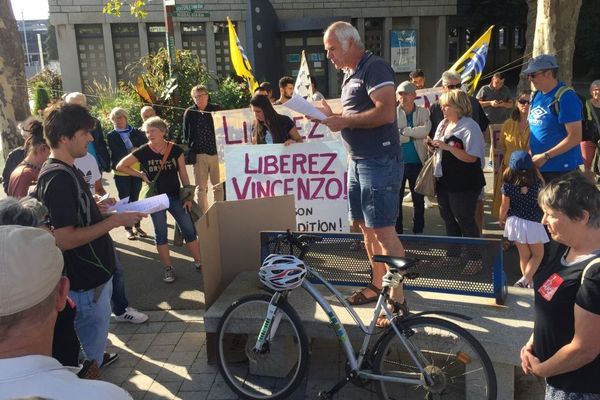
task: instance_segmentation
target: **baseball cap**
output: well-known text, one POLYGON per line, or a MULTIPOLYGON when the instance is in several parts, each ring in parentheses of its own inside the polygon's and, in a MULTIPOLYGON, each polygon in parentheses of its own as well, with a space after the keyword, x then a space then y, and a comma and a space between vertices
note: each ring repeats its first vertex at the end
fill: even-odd
POLYGON ((0 226, 0 316, 12 315, 30 308, 40 303, 50 295, 58 283, 64 266, 62 253, 57 246, 54 236, 47 231, 37 228, 13 225, 0 226))
POLYGON ((412 83, 409 81, 404 81, 398 85, 396 92, 399 93, 403 92, 404 93, 416 93, 416 86, 412 83))
POLYGON ((556 58, 554 55, 547 54, 543 54, 529 60, 528 66, 523 72, 523 74, 531 74, 543 70, 558 69, 558 66, 556 58))
POLYGON ((532 168, 533 164, 531 155, 527 152, 522 150, 518 150, 513 152, 510 158, 509 164, 509 168, 514 171, 526 171, 532 168))

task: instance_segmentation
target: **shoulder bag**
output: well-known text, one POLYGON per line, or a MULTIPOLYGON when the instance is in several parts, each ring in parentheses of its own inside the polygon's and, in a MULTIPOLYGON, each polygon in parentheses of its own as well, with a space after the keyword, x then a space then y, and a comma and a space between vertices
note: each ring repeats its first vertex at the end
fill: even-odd
POLYGON ((164 168, 167 159, 173 146, 173 142, 168 142, 168 144, 160 164, 159 170, 153 179, 148 183, 144 182, 141 191, 140 189, 139 199, 143 199, 157 195, 156 184, 161 172, 164 168))

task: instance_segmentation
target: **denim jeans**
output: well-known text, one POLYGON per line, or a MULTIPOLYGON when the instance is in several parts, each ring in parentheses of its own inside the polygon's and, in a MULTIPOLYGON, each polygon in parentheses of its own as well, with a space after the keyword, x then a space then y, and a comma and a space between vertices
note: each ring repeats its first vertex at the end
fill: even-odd
POLYGON ((399 212, 396 224, 396 231, 399 235, 403 233, 403 211, 402 207, 404 194, 407 180, 408 182, 413 204, 413 225, 412 232, 415 234, 422 233, 424 228, 424 196, 414 191, 417 178, 422 168, 422 164, 404 164, 404 173, 401 182, 399 196, 399 212))
MULTIPOLYGON (((175 220, 181 231, 184 239, 187 244, 197 239, 195 227, 190 215, 184 208, 179 198, 175 196, 169 196, 169 206, 168 210, 175 220)), ((151 214, 154 227, 156 245, 163 245, 168 243, 167 233, 168 233, 166 210, 164 210, 151 214)))
POLYGON ((118 316, 124 314, 128 305, 128 301, 125 292, 122 264, 115 249, 115 270, 113 274, 112 283, 113 289, 111 298, 112 304, 112 312, 118 316))
POLYGON ((106 346, 109 328, 109 323, 111 312, 110 301, 112 293, 112 277, 104 285, 95 302, 96 288, 81 292, 72 290, 69 294, 76 304, 75 328, 83 349, 85 355, 88 360, 95 360, 100 367, 103 361, 103 356, 106 346))
POLYGON ((370 228, 380 228, 394 226, 398 215, 398 199, 400 188, 400 180, 403 174, 403 167, 402 154, 363 159, 351 159, 348 168, 348 190, 349 216, 352 221, 364 221, 366 226, 370 228))

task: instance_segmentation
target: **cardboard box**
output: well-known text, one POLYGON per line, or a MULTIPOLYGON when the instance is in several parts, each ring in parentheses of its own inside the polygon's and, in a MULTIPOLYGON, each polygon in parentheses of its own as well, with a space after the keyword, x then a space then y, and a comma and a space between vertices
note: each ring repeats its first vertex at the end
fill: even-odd
POLYGON ((202 270, 205 298, 205 309, 209 308, 240 271, 258 271, 260 264, 260 232, 266 230, 295 230, 296 225, 294 196, 283 196, 246 200, 218 202, 214 203, 203 217, 197 223, 203 266, 202 270))

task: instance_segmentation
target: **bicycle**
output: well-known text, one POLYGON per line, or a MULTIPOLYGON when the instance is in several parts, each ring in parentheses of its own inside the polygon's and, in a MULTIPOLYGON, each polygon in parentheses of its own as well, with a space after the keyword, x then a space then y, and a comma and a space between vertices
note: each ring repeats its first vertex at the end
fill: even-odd
POLYGON ((272 276, 287 276, 288 282, 271 284, 272 294, 253 294, 238 299, 224 312, 217 330, 217 360, 220 372, 226 383, 238 396, 248 399, 285 399, 295 391, 306 374, 309 360, 309 343, 299 316, 287 300, 289 293, 298 286, 304 288, 326 313, 347 357, 347 375, 331 389, 319 393, 319 399, 329 399, 349 381, 362 387, 373 382, 380 399, 416 398, 435 399, 476 399, 495 400, 497 392, 496 376, 489 357, 479 342, 463 328, 448 320, 426 315, 435 314, 469 320, 468 316, 446 311, 423 311, 398 317, 382 305, 388 301, 390 288, 399 285, 405 279, 415 279, 419 274, 410 271, 419 261, 410 258, 376 255, 372 261, 386 263, 389 267, 369 325, 365 325, 340 292, 318 273, 306 265, 306 271, 317 281, 324 285, 343 305, 365 335, 359 351, 355 352, 345 329, 331 306, 313 284, 302 275, 299 264, 309 249, 309 244, 322 240, 318 235, 296 235, 289 232, 276 238, 275 252, 280 254, 281 244, 289 244, 291 255, 294 246, 300 250, 299 256, 285 259, 269 256, 281 262, 281 269, 270 270, 272 276), (382 311, 391 323, 371 347, 372 337, 377 334, 375 322, 382 311), (296 264, 286 264, 290 258, 297 260, 296 264))

